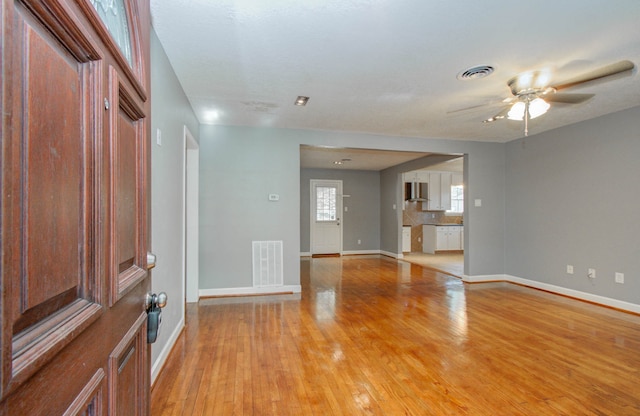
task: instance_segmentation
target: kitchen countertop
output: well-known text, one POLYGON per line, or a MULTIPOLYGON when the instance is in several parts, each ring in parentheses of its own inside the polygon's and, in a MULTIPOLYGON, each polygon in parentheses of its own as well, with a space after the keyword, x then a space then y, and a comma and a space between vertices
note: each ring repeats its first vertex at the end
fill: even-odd
POLYGON ((436 224, 425 224, 423 225, 440 226, 462 226, 465 224, 449 223, 438 223, 436 224))

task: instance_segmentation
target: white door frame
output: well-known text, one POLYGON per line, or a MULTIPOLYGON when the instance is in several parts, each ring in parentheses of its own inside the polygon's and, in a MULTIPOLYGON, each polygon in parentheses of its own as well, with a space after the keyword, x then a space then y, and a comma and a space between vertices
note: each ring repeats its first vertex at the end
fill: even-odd
POLYGON ((199 237, 198 233, 199 177, 199 145, 185 124, 183 129, 184 133, 183 148, 183 159, 184 163, 183 182, 183 229, 184 233, 183 242, 183 262, 182 266, 183 274, 183 287, 185 287, 186 302, 190 303, 199 301, 199 237))
POLYGON ((310 198, 310 208, 309 212, 310 224, 310 253, 313 255, 316 251, 314 247, 315 227, 316 220, 315 215, 316 211, 315 206, 315 200, 314 189, 317 184, 327 183, 336 184, 337 186, 337 191, 336 208, 339 225, 339 250, 338 252, 341 256, 343 249, 343 227, 344 223, 343 214, 343 180, 329 179, 324 180, 320 179, 311 179, 309 188, 310 198))

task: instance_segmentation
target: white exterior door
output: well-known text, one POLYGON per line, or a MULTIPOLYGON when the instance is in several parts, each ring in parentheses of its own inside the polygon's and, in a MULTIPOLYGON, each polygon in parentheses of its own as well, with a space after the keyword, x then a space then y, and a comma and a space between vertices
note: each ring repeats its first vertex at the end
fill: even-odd
POLYGON ((342 250, 342 223, 341 219, 342 207, 342 181, 336 180, 311 180, 310 185, 311 202, 310 207, 311 225, 310 229, 311 239, 311 254, 341 254, 342 250))

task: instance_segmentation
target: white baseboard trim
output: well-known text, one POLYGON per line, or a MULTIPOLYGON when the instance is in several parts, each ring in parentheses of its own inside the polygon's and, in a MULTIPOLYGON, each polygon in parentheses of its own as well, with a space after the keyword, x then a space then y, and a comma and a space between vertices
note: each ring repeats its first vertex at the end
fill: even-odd
POLYGON ((495 275, 463 276, 462 281, 469 283, 477 283, 498 281, 502 281, 521 285, 585 301, 633 313, 640 314, 640 305, 576 290, 555 285, 505 274, 506 275, 495 275))
POLYGON ((284 286, 270 287, 246 287, 232 288, 210 289, 200 289, 199 294, 200 298, 205 297, 232 296, 239 296, 262 295, 281 293, 301 293, 301 285, 282 285, 284 286))
POLYGON ((357 255, 376 254, 380 254, 380 250, 350 250, 348 251, 344 251, 343 250, 342 255, 357 255))
POLYGON ((157 377, 164 365, 172 349, 185 326, 185 321, 183 317, 174 329, 174 330, 164 346, 155 362, 152 364, 151 375, 151 385, 153 386, 157 377))
POLYGON ((395 259, 401 259, 403 258, 403 254, 401 253, 399 254, 381 250, 380 253, 381 254, 386 256, 391 257, 395 259))
POLYGON ((511 282, 527 286, 578 299, 630 312, 640 314, 640 305, 627 302, 589 293, 563 287, 513 276, 508 276, 511 282))
MULTIPOLYGON (((343 255, 357 255, 376 254, 381 254, 383 253, 379 250, 347 250, 340 253, 343 255)), ((312 253, 310 252, 301 252, 299 257, 312 257, 312 253)))
POLYGON ((462 280, 467 283, 480 283, 484 282, 505 281, 510 281, 510 276, 503 274, 498 274, 494 275, 480 275, 474 276, 462 275, 462 280))

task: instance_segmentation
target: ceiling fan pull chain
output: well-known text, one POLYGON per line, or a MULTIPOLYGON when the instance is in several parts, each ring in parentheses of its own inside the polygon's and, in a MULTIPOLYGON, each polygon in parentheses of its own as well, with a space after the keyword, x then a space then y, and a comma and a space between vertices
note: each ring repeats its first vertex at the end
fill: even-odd
POLYGON ((528 135, 528 131, 529 111, 529 105, 530 101, 527 99, 525 103, 524 121, 525 123, 524 134, 526 138, 528 135))

